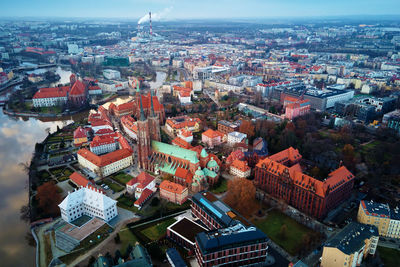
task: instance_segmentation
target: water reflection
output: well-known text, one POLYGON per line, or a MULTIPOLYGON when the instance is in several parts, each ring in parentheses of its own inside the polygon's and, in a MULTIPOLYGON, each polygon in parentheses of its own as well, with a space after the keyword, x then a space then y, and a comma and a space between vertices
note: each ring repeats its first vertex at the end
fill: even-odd
POLYGON ((35 144, 42 141, 46 135, 45 129, 49 127, 51 131, 55 131, 57 126, 62 127, 63 121, 49 122, 44 122, 31 118, 24 118, 10 117, 4 114, 0 108, 0 194, 2 198, 0 202, 0 250, 1 266, 34 266, 35 249, 27 244, 25 236, 30 227, 27 223, 20 220, 20 208, 28 203, 28 177, 19 163, 31 162, 30 161, 35 144))

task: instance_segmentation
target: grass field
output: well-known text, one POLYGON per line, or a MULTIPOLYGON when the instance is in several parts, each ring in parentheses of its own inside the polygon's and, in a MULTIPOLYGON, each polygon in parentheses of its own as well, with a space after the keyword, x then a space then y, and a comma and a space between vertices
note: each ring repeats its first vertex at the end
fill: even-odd
POLYGON ((227 185, 228 183, 226 179, 220 178, 221 179, 222 179, 220 183, 217 187, 211 189, 211 192, 216 194, 223 193, 227 191, 227 185))
POLYGON ((152 226, 141 231, 143 234, 151 240, 153 241, 157 240, 166 234, 167 227, 174 223, 176 221, 174 218, 170 218, 166 220, 158 223, 152 226))
POLYGON ((310 234, 314 231, 304 226, 277 210, 270 211, 265 219, 255 219, 254 224, 259 228, 273 241, 286 250, 289 254, 294 255, 298 252, 302 245, 302 236, 305 234, 310 234), (287 234, 285 239, 280 236, 280 229, 284 223, 287 227, 287 234))
POLYGON ((378 252, 380 257, 384 263, 385 267, 394 267, 399 266, 400 252, 399 250, 389 248, 378 246, 378 252))
POLYGON ((138 240, 135 235, 129 229, 125 228, 120 231, 119 234, 121 242, 121 247, 120 251, 124 256, 126 253, 126 251, 130 243, 133 248, 138 240))
POLYGON ((108 180, 104 180, 103 183, 109 186, 111 190, 113 190, 115 192, 119 192, 123 190, 124 188, 124 187, 116 183, 111 182, 113 181, 108 180))
POLYGON ((121 184, 125 184, 130 181, 133 177, 130 175, 120 172, 120 173, 110 176, 110 178, 120 183, 121 184))

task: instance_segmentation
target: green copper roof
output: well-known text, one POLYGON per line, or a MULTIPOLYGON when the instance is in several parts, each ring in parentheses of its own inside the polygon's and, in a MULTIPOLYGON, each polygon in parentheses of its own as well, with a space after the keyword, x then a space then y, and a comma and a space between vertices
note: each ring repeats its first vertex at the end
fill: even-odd
POLYGON ((195 175, 200 177, 205 175, 203 171, 202 171, 200 167, 196 170, 195 175))
POLYGON ((216 161, 212 158, 211 159, 207 164, 207 168, 210 168, 219 167, 216 161))
POLYGON ((208 177, 215 178, 217 175, 215 172, 210 170, 206 168, 203 169, 203 170, 206 176, 208 177))
POLYGON ((160 168, 159 169, 160 171, 173 175, 175 175, 176 169, 176 167, 172 166, 174 164, 165 164, 160 168))
POLYGON ((201 152, 200 156, 203 157, 203 158, 208 156, 208 155, 205 149, 203 148, 201 152))
POLYGON ((178 158, 190 161, 191 163, 195 164, 199 162, 199 160, 197 157, 197 153, 194 151, 186 149, 176 146, 156 141, 153 140, 151 143, 152 149, 157 152, 163 153, 178 158))

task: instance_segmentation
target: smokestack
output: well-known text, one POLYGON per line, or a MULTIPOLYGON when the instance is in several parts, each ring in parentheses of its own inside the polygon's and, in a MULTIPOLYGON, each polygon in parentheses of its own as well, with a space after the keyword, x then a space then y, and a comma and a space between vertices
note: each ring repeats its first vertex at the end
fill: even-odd
POLYGON ((149 31, 151 37, 152 35, 152 25, 151 12, 149 12, 149 17, 150 29, 150 33, 149 31))

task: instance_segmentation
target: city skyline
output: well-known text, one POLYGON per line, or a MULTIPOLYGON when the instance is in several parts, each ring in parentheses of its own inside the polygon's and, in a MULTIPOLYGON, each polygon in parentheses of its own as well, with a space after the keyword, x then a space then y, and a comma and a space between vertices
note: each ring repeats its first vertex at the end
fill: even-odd
POLYGON ((193 2, 178 0, 152 0, 148 1, 140 0, 119 0, 109 1, 101 0, 97 1, 91 0, 62 2, 45 0, 37 0, 33 6, 31 1, 23 0, 15 0, 17 1, 3 3, 0 13, 0 18, 25 17, 100 18, 122 18, 139 19, 150 11, 159 16, 154 19, 163 20, 190 19, 217 19, 240 18, 269 18, 314 17, 339 16, 399 15, 400 1, 392 0, 385 1, 385 5, 382 5, 381 1, 374 0, 358 1, 347 1, 341 0, 329 3, 313 0, 297 1, 293 0, 275 1, 249 0, 245 4, 240 1, 234 0, 233 1, 221 0, 217 2, 209 0, 193 2), (29 7, 21 11, 21 6, 27 6, 29 7))

